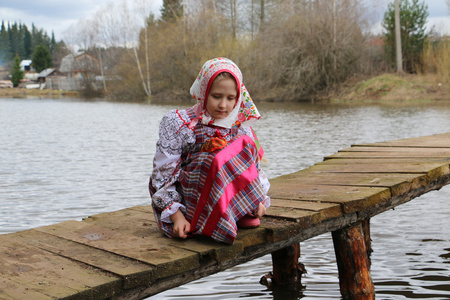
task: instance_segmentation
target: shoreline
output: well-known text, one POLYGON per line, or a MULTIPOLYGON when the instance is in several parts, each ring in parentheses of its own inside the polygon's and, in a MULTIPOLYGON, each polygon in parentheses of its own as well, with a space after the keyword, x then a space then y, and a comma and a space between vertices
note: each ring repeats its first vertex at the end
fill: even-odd
POLYGON ((26 98, 30 97, 45 98, 43 97, 50 98, 59 98, 68 97, 81 98, 80 92, 76 91, 55 90, 45 89, 44 90, 36 89, 16 88, 4 88, 0 89, 0 98, 26 98))
MULTIPOLYGON (((351 78, 328 94, 315 101, 293 101, 296 102, 306 102, 328 104, 387 104, 422 103, 450 103, 450 88, 448 84, 440 82, 435 75, 429 74, 425 75, 384 73, 386 74, 364 78, 351 78)), ((76 91, 28 89, 15 87, 17 88, 4 88, 0 89, 0 98, 63 98, 67 97, 76 98, 83 98, 80 92, 76 91)), ((161 100, 163 93, 153 96, 156 103, 167 103, 169 102, 161 100)), ((266 101, 254 98, 259 102, 293 102, 291 101, 266 101)), ((101 99, 106 101, 117 102, 117 100, 112 100, 107 97, 101 97, 101 99)))

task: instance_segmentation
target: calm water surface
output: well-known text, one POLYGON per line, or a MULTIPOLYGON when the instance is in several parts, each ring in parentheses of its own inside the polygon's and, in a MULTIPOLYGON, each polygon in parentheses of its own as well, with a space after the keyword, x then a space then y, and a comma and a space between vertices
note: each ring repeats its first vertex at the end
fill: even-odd
MULTIPOLYGON (((76 100, 24 99, 0 99, 0 234, 8 233, 70 220, 79 220, 90 215, 150 203, 146 184, 151 171, 159 121, 163 115, 174 106, 97 102, 76 100)), ((321 161, 323 157, 357 143, 375 142, 450 132, 450 105, 366 106, 330 106, 291 103, 287 104, 262 104, 258 106, 264 118, 254 126, 270 163, 264 168, 270 178, 300 170, 321 161)), ((397 208, 372 218, 372 274, 378 299, 450 299, 450 210, 449 206, 450 190, 449 185, 439 191, 431 192, 397 208)), ((261 276, 271 271, 271 257, 269 255, 155 296, 148 299, 288 299, 276 296, 258 283, 261 276)), ((305 286, 303 291, 291 299, 340 299, 337 270, 332 242, 330 234, 325 234, 301 243, 301 260, 309 271, 302 281, 305 286)))

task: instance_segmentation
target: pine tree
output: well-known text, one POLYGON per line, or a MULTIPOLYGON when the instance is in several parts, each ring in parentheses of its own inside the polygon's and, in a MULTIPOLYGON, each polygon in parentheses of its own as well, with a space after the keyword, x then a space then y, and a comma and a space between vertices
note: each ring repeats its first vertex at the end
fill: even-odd
POLYGON ((31 59, 32 49, 32 39, 31 34, 26 25, 23 25, 22 28, 23 34, 24 50, 25 58, 29 59, 30 57, 31 59))
MULTIPOLYGON (((400 20, 401 34, 402 54, 404 70, 408 72, 415 72, 417 68, 421 63, 421 54, 423 50, 424 43, 429 36, 425 33, 428 14, 428 7, 424 2, 419 4, 419 0, 400 0, 400 20)), ((393 2, 388 5, 388 11, 384 14, 383 26, 386 31, 384 35, 385 41, 385 49, 389 63, 395 63, 395 10, 393 2)))
POLYGON ((4 65, 9 61, 11 56, 10 47, 10 42, 8 32, 6 29, 4 22, 2 21, 1 27, 0 30, 0 65, 4 65))
POLYGON ((23 45, 23 39, 21 39, 19 28, 19 24, 15 23, 13 23, 9 32, 10 41, 11 51, 14 55, 18 55, 22 57, 24 56, 23 45))
POLYGON ((50 52, 48 48, 42 44, 36 48, 36 49, 33 54, 32 61, 32 65, 38 73, 42 71, 53 66, 53 64, 50 52))
POLYGON ((19 85, 20 81, 20 80, 24 78, 24 73, 21 69, 20 67, 20 63, 21 61, 19 56, 17 54, 14 60, 14 65, 12 74, 12 78, 13 86, 16 87, 19 85))
POLYGON ((182 0, 163 0, 163 5, 161 9, 161 20, 167 22, 177 21, 179 18, 183 16, 183 11, 184 11, 183 7, 182 0))

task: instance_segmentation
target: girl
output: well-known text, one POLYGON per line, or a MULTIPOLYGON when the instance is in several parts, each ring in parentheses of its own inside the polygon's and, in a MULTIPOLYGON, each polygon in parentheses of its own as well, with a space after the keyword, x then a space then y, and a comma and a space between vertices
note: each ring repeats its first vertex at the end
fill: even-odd
POLYGON ((222 242, 233 243, 237 233, 237 227, 250 228, 259 226, 259 218, 263 216, 271 201, 267 195, 270 185, 266 176, 260 168, 259 163, 263 153, 249 124, 258 120, 260 116, 242 81, 242 75, 237 65, 227 58, 217 58, 208 61, 204 64, 190 90, 191 95, 197 100, 197 104, 185 110, 173 110, 164 116, 160 124, 159 134, 149 186, 154 213, 160 229, 169 237, 185 238, 192 235, 205 235, 222 242))

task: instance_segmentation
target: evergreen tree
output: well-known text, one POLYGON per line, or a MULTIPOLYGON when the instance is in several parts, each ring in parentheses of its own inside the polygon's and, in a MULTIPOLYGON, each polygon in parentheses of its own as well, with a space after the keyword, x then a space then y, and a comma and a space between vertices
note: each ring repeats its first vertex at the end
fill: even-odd
POLYGON ((13 23, 9 32, 10 41, 11 51, 13 55, 18 55, 22 57, 24 56, 23 44, 23 40, 20 35, 19 26, 17 23, 13 23))
POLYGON ((26 25, 23 25, 22 28, 23 33, 24 49, 24 54, 27 59, 31 58, 32 50, 32 39, 31 34, 26 25))
POLYGON ((20 67, 20 63, 21 61, 19 56, 17 54, 14 60, 14 65, 12 74, 12 78, 13 86, 16 87, 19 85, 20 81, 20 80, 24 78, 24 73, 21 69, 20 67))
POLYGON ((53 66, 53 63, 52 58, 50 52, 48 48, 42 44, 36 48, 36 49, 33 54, 32 61, 32 65, 38 73, 45 69, 53 66))
POLYGON ((177 21, 177 20, 183 16, 184 9, 183 8, 182 0, 163 0, 163 5, 161 9, 161 20, 167 22, 177 21))
MULTIPOLYGON (((428 14, 428 7, 424 2, 419 4, 419 0, 400 0, 399 6, 400 8, 400 20, 401 34, 402 54, 404 70, 408 72, 415 72, 421 63, 421 54, 423 50, 424 43, 428 36, 426 33, 426 25, 428 14)), ((386 32, 384 33, 385 45, 385 49, 388 61, 393 64, 395 63, 395 12, 394 1, 388 5, 388 9, 384 16, 382 25, 386 32)))
POLYGON ((51 48, 51 42, 49 37, 46 32, 42 29, 38 29, 33 22, 32 27, 31 33, 32 41, 32 53, 36 50, 38 46, 42 44, 43 45, 49 49, 51 48))
POLYGON ((9 36, 8 32, 6 29, 4 22, 2 21, 1 27, 0 30, 0 65, 4 65, 9 61, 11 56, 11 52, 9 36))
POLYGON ((50 45, 50 51, 52 54, 52 56, 55 50, 56 50, 57 44, 55 38, 54 31, 52 31, 52 33, 50 45))

